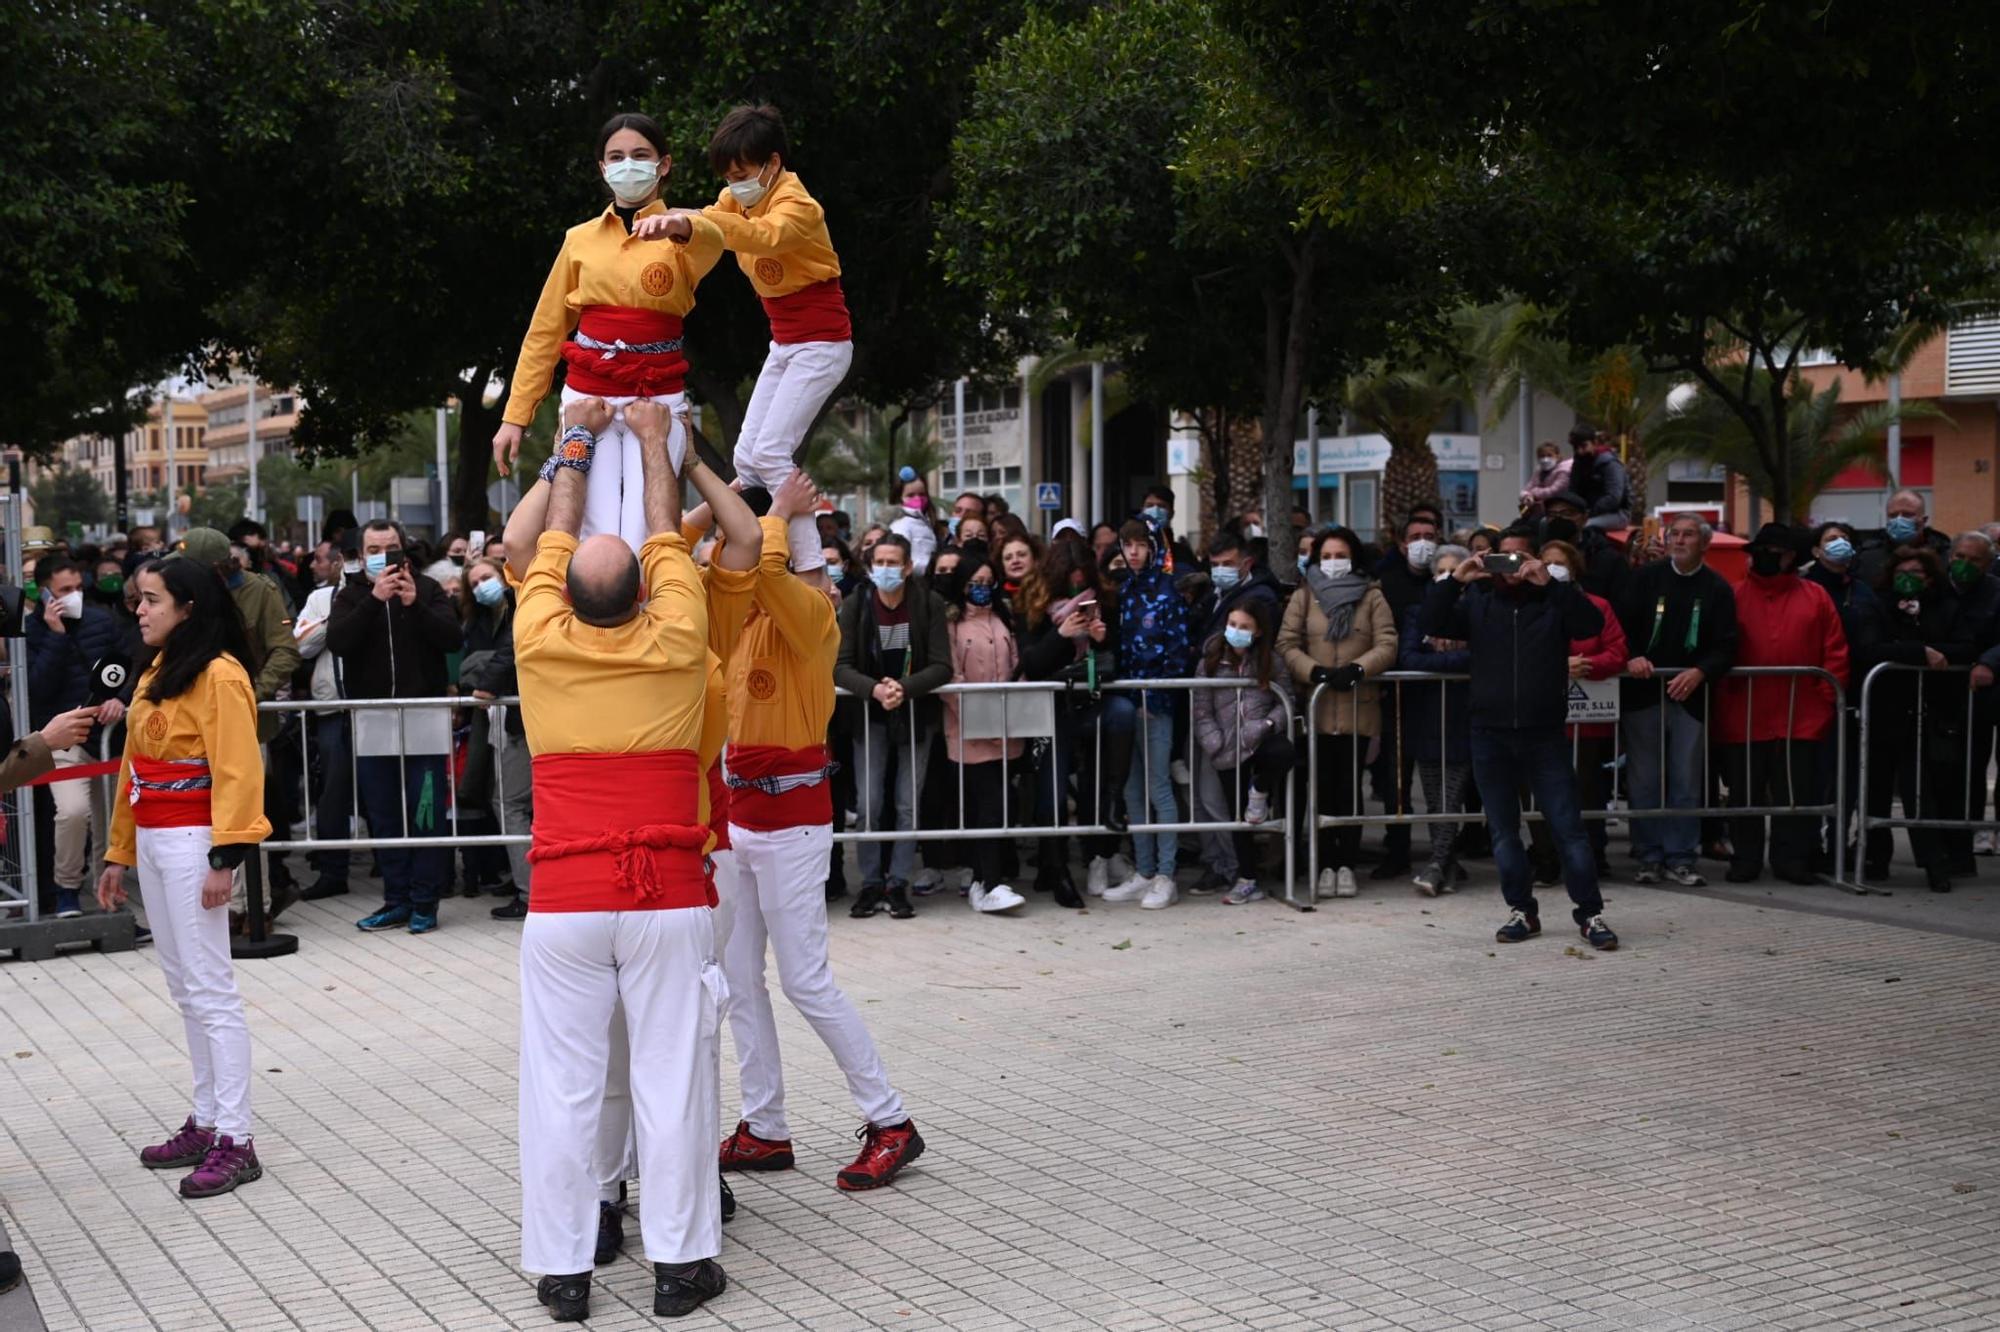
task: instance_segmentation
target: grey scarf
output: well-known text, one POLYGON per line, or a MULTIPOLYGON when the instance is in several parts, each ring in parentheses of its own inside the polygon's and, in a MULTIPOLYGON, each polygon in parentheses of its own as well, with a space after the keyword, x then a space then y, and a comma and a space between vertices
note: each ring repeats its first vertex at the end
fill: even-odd
POLYGON ((1329 578, 1315 566, 1309 566, 1305 575, 1305 583, 1315 598, 1328 624, 1326 642, 1336 642, 1348 636, 1352 630, 1354 608, 1371 586, 1366 578, 1353 573, 1337 578, 1329 578))

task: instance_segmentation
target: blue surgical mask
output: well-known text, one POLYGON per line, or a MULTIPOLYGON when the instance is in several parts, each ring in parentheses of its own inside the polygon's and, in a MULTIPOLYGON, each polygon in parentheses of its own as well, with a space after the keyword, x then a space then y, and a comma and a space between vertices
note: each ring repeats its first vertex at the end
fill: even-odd
POLYGON ((991 584, 983 583, 973 583, 966 587, 965 596, 968 604, 977 607, 986 607, 990 605, 993 599, 993 588, 991 584))
POLYGON ((1900 543, 1911 541, 1918 535, 1919 527, 1915 520, 1907 516, 1899 515, 1889 519, 1885 524, 1885 532, 1892 539, 1900 543))
POLYGON ((1248 649, 1254 641, 1255 636, 1253 631, 1234 626, 1226 626, 1223 632, 1225 642, 1232 648, 1240 651, 1248 649))
POLYGON ((368 578, 372 580, 381 577, 385 571, 387 566, 386 553, 377 552, 366 556, 363 565, 364 572, 368 578))
POLYGON ((948 520, 948 530, 951 536, 955 538, 959 531, 962 516, 954 514, 948 520))
POLYGON ((828 577, 835 586, 840 586, 845 580, 845 570, 839 564, 830 564, 825 566, 828 577))
POLYGON ((1211 579, 1217 591, 1228 591, 1237 585, 1241 577, 1240 571, 1236 567, 1216 565, 1210 571, 1211 579))
POLYGON ((1171 515, 1167 509, 1158 505, 1148 505, 1141 510, 1143 516, 1156 525, 1163 525, 1168 522, 1171 515))
POLYGON ((643 203, 653 192, 658 182, 660 167, 659 162, 627 158, 606 165, 603 169, 603 177, 619 202, 629 207, 643 203))
POLYGON ((1301 555, 1297 557, 1296 562, 1298 571, 1302 574, 1306 572, 1310 563, 1310 557, 1301 555))
POLYGON ((871 569, 871 578, 877 588, 884 592, 894 592, 902 586, 904 581, 904 571, 899 566, 877 566, 871 569))
POLYGON ((1822 550, 1826 559, 1833 563, 1844 565, 1851 561, 1855 553, 1855 548, 1847 538, 1838 536, 1824 543, 1822 550))
POLYGON ((476 602, 482 606, 491 607, 500 604, 504 598, 505 590, 503 581, 496 577, 481 582, 474 587, 473 594, 476 602))

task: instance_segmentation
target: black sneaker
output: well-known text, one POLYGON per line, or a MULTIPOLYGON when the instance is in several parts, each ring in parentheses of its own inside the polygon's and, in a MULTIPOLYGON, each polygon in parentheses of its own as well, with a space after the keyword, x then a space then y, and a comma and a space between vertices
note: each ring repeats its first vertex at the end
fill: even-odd
POLYGON ((910 900, 908 885, 892 881, 887 888, 887 897, 889 912, 893 919, 912 919, 916 913, 910 900))
POLYGON ((1664 867, 1657 863, 1642 863, 1634 873, 1631 880, 1635 885, 1650 886, 1660 883, 1665 873, 1664 867))
POLYGON ((1061 877, 1053 881, 1051 892, 1054 901, 1058 906, 1073 910, 1082 909, 1087 905, 1070 876, 1065 872, 1061 877))
POLYGON ((1504 943, 1521 942, 1540 934, 1541 928, 1538 918, 1516 909, 1510 915, 1508 919, 1496 932, 1496 941, 1504 943))
POLYGON ((350 890, 348 882, 343 879, 336 879, 322 876, 300 894, 302 900, 317 901, 348 894, 350 890))
POLYGON ((11 1290, 20 1283, 23 1269, 16 1253, 12 1251, 0 1251, 0 1294, 11 1290))
POLYGON ((544 1276, 537 1284, 537 1301, 550 1308, 553 1321, 585 1321, 589 1316, 589 1302, 591 1274, 587 1272, 568 1276, 544 1276))
POLYGON ((1593 948, 1602 951, 1612 951, 1618 948, 1618 938, 1600 914, 1591 916, 1579 922, 1580 933, 1593 948))
POLYGON ((600 1267, 612 1261, 622 1250, 625 1239, 623 1227, 623 1210, 621 1205, 600 1200, 598 1230, 594 1258, 595 1264, 600 1267))
POLYGON ((497 920, 512 921, 526 920, 528 909, 526 902, 517 897, 511 901, 490 911, 490 917, 497 920))
POLYGON ((864 886, 858 897, 849 910, 849 917, 859 919, 871 917, 883 909, 884 893, 880 886, 864 886))
POLYGON ((708 1300, 722 1293, 728 1284, 720 1264, 711 1258, 690 1264, 654 1263, 655 1281, 654 1311, 657 1316, 675 1318, 686 1316, 708 1300))
POLYGON ((726 1223, 733 1219, 737 1209, 736 1201, 733 1192, 726 1179, 718 1172, 720 1188, 720 1208, 722 1221, 726 1223))

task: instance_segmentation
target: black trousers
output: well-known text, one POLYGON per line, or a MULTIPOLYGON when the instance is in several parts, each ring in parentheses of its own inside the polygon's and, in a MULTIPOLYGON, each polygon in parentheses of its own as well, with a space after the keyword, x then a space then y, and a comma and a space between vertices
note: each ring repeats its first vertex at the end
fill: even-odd
MULTIPOLYGON (((1910 728, 1879 735, 1871 733, 1867 798, 1870 819, 1890 816, 1892 796, 1902 801, 1904 818, 1947 818, 1947 795, 1963 798, 1962 792, 1949 791, 1961 764, 1937 760, 1941 740, 1925 738, 1910 728), (1918 791, 1921 770, 1921 799, 1918 791)), ((1937 829, 1913 828, 1907 830, 1918 864, 1927 869, 1945 865, 1946 852, 1937 829)), ((1864 850, 1866 864, 1879 868, 1889 865, 1893 851, 1893 830, 1885 827, 1871 827, 1864 850)))
MULTIPOLYGON (((1727 802, 1730 807, 1779 806, 1817 803, 1821 798, 1820 741, 1771 740, 1718 746, 1717 752, 1727 783, 1727 802)), ((1818 817, 1809 815, 1769 815, 1769 865, 1781 874, 1809 873, 1817 843, 1818 817)), ((1766 816, 1730 816, 1729 825, 1733 868, 1762 868, 1766 856, 1766 816)))
MULTIPOLYGON (((1358 736, 1318 735, 1318 810, 1319 814, 1350 816, 1362 813, 1356 761, 1358 736)), ((1356 863, 1361 839, 1361 825, 1351 824, 1322 829, 1317 832, 1320 868, 1353 868, 1356 863)))

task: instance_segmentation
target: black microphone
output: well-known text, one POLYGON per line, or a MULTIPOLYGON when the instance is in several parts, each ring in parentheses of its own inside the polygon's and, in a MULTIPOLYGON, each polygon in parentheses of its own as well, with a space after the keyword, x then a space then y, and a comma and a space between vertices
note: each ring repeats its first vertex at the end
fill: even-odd
POLYGON ((86 706, 95 706, 120 695, 130 677, 132 663, 125 655, 113 653, 102 657, 92 665, 90 672, 90 687, 86 706))

